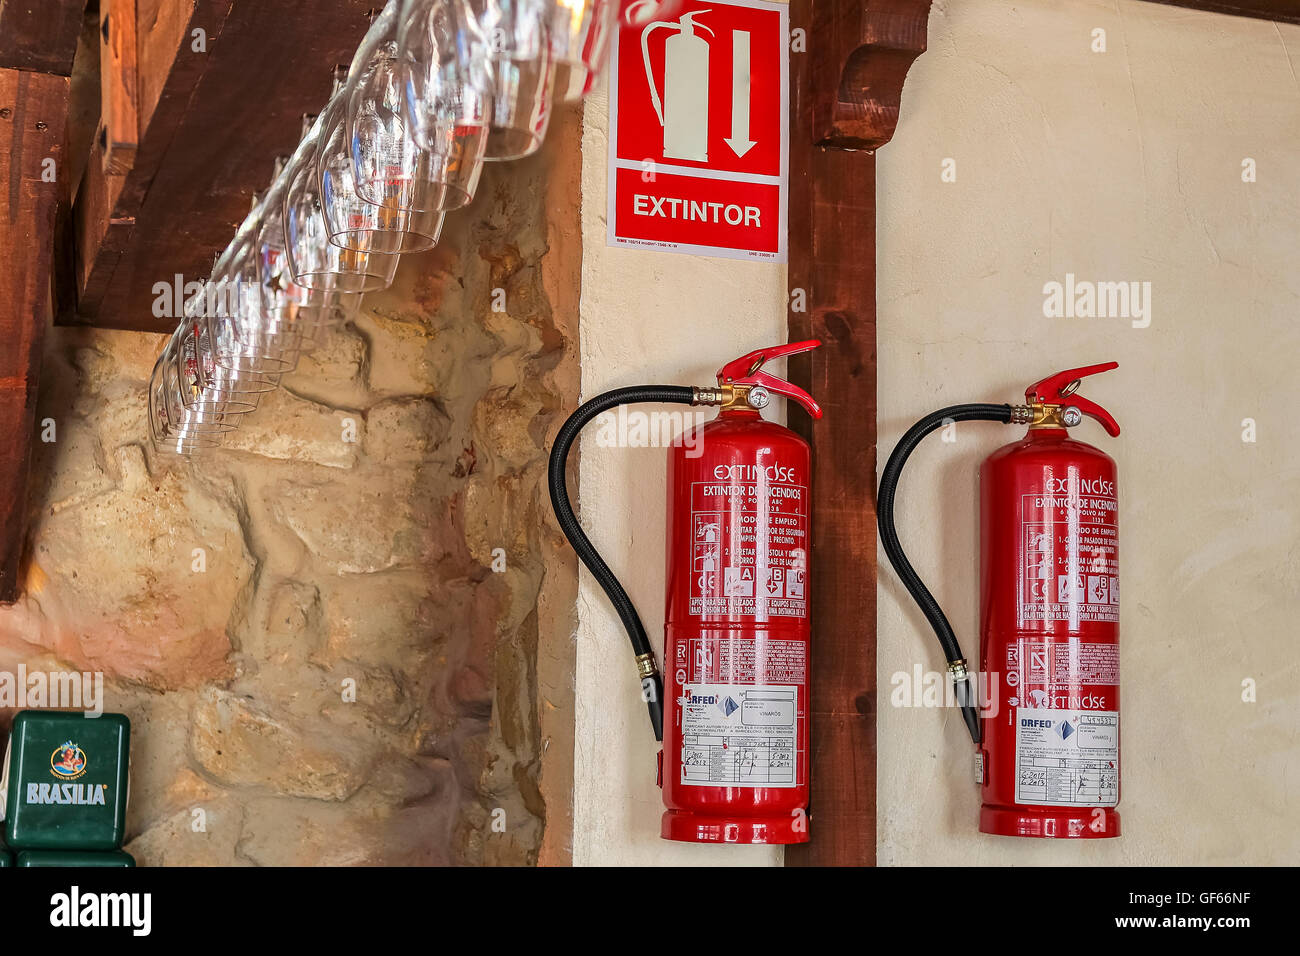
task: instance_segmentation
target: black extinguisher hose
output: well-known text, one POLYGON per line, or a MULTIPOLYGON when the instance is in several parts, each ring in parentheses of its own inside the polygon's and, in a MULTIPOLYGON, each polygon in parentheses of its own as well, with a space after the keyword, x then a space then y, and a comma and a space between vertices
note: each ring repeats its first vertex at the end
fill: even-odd
POLYGON ((882 472, 878 495, 878 525, 881 542, 891 564, 935 632, 954 678, 955 690, 965 723, 975 744, 982 743, 976 697, 959 643, 949 622, 937 601, 916 572, 903 550, 895 527, 894 512, 895 493, 904 466, 909 456, 927 434, 949 423, 963 421, 990 421, 1011 423, 1013 406, 1002 404, 962 404, 941 409, 926 416, 908 430, 893 450, 882 472))
POLYGON ((648 403, 695 404, 695 388, 680 386, 634 386, 607 391, 584 403, 570 416, 559 430, 550 454, 548 482, 552 505, 561 529, 580 559, 600 585, 613 605, 629 637, 643 681, 652 681, 652 686, 643 689, 656 740, 663 740, 663 684, 646 631, 628 594, 587 537, 576 517, 569 497, 566 478, 567 460, 570 449, 583 427, 600 414, 621 405, 648 403))

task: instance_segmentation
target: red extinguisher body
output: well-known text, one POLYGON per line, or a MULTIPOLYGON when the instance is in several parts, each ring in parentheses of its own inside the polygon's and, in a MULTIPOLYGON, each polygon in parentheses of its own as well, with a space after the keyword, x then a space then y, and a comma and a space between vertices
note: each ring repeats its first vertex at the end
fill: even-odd
POLYGON ((662 779, 665 811, 661 831, 663 838, 693 842, 787 844, 807 841, 806 809, 809 795, 809 580, 811 455, 807 441, 749 408, 729 408, 670 449, 668 477, 667 586, 664 664, 666 698, 662 779))
POLYGON ((1115 462, 1098 448, 1071 438, 1063 427, 1033 427, 1023 439, 997 450, 981 466, 981 671, 987 676, 988 696, 983 714, 981 832, 1013 836, 1076 838, 1111 838, 1120 834, 1119 699, 1119 610, 1117 481, 1115 462))

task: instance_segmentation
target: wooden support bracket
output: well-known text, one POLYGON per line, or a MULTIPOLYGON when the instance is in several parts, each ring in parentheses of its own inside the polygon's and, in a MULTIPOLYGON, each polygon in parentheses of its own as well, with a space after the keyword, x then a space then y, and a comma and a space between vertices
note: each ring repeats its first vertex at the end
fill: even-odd
POLYGON ((0 0, 0 69, 11 69, 65 76, 71 75, 86 0, 0 0))

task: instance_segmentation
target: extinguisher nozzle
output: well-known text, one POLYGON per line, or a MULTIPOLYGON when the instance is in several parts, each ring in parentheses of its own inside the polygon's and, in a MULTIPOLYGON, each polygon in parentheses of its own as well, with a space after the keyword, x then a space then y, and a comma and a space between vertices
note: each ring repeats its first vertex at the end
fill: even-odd
POLYGON ((656 741, 663 742, 664 709, 663 704, 663 684, 661 675, 657 673, 646 680, 653 681, 653 693, 645 693, 647 707, 656 741))
POLYGON ((968 702, 962 705, 962 715, 973 742, 978 748, 982 743, 982 734, 978 709, 972 704, 968 702))
POLYGON ((962 711, 963 719, 976 746, 981 745, 982 735, 977 700, 977 692, 963 657, 949 662, 948 667, 949 673, 954 685, 954 689, 957 702, 962 711))
POLYGON ((641 682, 643 700, 646 702, 656 740, 662 743, 663 737, 663 681, 653 653, 645 653, 637 656, 636 660, 637 664, 638 676, 641 682))

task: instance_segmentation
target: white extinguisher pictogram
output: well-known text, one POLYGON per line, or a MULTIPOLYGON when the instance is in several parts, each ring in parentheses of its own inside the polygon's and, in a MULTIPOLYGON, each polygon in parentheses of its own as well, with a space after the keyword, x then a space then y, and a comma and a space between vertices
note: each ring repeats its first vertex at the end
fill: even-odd
POLYGON ((663 156, 667 159, 678 159, 708 162, 708 104, 710 44, 695 32, 697 28, 714 37, 714 30, 696 19, 710 10, 686 12, 676 21, 653 21, 640 33, 645 72, 653 104, 664 132, 663 156), (650 60, 649 41, 651 34, 661 28, 678 31, 664 42, 663 96, 661 101, 650 60))

